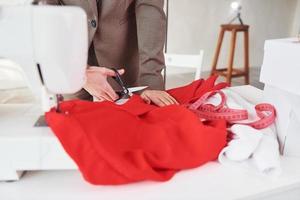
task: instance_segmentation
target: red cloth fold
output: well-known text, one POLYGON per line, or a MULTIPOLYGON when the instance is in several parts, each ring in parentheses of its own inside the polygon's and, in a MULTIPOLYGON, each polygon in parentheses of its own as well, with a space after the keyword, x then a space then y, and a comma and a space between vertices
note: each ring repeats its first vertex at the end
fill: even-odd
MULTIPOLYGON (((208 124, 203 124, 195 114, 182 105, 174 105, 161 108, 146 104, 139 96, 135 95, 125 104, 120 106, 110 102, 104 102, 98 103, 75 100, 61 103, 61 113, 56 113, 54 109, 46 114, 46 120, 66 151, 78 166, 84 178, 92 184, 122 184, 146 180, 163 181, 169 180, 179 170, 197 167, 209 161, 216 159, 219 153, 226 144, 226 122, 221 120, 208 124)), ((209 79, 196 81, 187 86, 167 91, 182 104, 189 103, 209 91, 224 88, 225 84, 215 85, 216 76, 209 79)))

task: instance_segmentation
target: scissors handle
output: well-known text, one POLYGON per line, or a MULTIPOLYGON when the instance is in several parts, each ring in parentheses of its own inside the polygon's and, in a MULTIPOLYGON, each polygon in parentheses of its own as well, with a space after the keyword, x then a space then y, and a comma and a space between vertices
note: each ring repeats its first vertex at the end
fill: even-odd
POLYGON ((121 86, 122 90, 121 92, 117 92, 117 93, 120 97, 119 99, 125 98, 129 98, 130 97, 129 93, 130 93, 128 89, 124 83, 121 78, 121 76, 117 69, 112 68, 111 70, 113 70, 115 72, 116 76, 112 78, 121 86))

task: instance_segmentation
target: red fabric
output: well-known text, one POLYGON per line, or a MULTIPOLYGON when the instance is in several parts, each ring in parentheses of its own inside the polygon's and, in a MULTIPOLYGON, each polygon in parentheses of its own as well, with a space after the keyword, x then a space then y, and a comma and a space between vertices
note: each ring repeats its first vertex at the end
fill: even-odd
MULTIPOLYGON (((92 184, 122 184, 145 180, 164 181, 169 180, 178 170, 193 168, 197 167, 209 161, 216 159, 219 153, 226 144, 226 138, 227 134, 225 121, 216 121, 209 124, 204 124, 199 120, 195 114, 182 105, 179 106, 175 105, 159 108, 153 105, 146 105, 139 96, 134 96, 125 104, 120 106, 110 102, 95 103, 77 100, 65 102, 61 103, 61 107, 62 113, 56 113, 54 109, 46 114, 46 119, 49 125, 60 141, 66 151, 78 166, 85 179, 92 184)), ((172 95, 182 104, 185 104, 213 89, 220 89, 226 85, 214 85, 216 77, 212 77, 206 81, 202 80, 196 81, 187 86, 167 91, 172 95)))

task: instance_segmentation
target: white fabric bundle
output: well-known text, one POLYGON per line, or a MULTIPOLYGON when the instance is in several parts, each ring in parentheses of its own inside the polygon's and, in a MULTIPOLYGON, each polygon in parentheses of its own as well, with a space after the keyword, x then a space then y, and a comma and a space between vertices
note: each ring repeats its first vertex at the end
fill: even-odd
POLYGON ((0 90, 5 90, 21 88, 27 87, 23 74, 23 73, 19 66, 18 66, 11 62, 7 60, 0 59, 0 90))
POLYGON ((219 155, 219 162, 222 164, 235 166, 240 167, 247 169, 256 169, 260 172, 267 175, 276 176, 280 174, 281 172, 279 146, 277 141, 275 132, 270 127, 262 130, 257 130, 249 126, 245 125, 240 125, 236 124, 231 127, 231 130, 235 136, 233 140, 229 142, 227 147, 225 147, 219 155))
MULTIPOLYGON (((225 147, 219 155, 219 162, 223 164, 240 167, 252 170, 255 169, 262 173, 267 175, 276 176, 281 173, 280 159, 279 146, 276 135, 276 131, 274 125, 267 128, 261 130, 257 130, 247 125, 241 125, 237 123, 243 123, 252 122, 258 120, 258 118, 255 109, 255 105, 252 104, 235 92, 230 89, 221 90, 225 93, 227 99, 226 101, 228 108, 239 109, 244 109, 248 111, 249 119, 238 122, 229 129, 234 134, 234 138, 229 142, 227 147, 225 147)), ((219 103, 221 100, 219 95, 215 95, 215 96, 209 99, 208 102, 215 105, 219 103)))
POLYGON ((17 65, 7 60, 1 59, 0 60, 0 104, 13 103, 30 103, 35 102, 35 99, 32 93, 27 86, 27 84, 24 78, 23 72, 21 68, 17 65))

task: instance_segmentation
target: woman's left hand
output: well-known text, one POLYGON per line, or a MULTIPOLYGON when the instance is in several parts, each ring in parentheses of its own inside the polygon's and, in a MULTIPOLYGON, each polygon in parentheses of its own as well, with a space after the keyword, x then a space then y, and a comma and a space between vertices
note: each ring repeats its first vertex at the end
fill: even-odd
POLYGON ((152 103, 160 107, 162 107, 170 105, 176 105, 180 104, 176 101, 176 99, 166 92, 165 91, 155 90, 146 90, 142 92, 141 97, 145 102, 149 104, 152 103))

